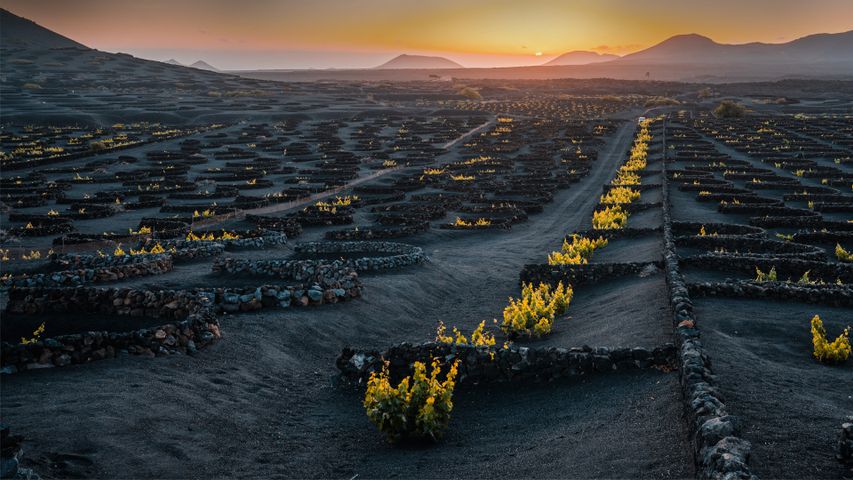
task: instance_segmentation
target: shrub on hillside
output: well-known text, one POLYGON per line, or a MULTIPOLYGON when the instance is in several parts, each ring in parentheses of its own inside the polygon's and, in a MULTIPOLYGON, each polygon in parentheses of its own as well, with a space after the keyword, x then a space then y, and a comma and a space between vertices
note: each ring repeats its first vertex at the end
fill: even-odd
POLYGON ((716 96, 719 95, 715 92, 709 87, 707 87, 700 89, 697 93, 697 98, 700 99, 711 98, 716 96))
POLYGON ((656 96, 647 100, 644 105, 645 108, 650 108, 654 107, 679 105, 682 103, 674 98, 668 97, 660 96, 656 96))
POLYGON ((462 96, 468 99, 473 100, 481 100, 482 96, 478 90, 472 87, 467 87, 467 86, 460 89, 457 93, 462 96))
POLYGON ((745 107, 731 100, 723 100, 713 111, 714 115, 720 118, 740 118, 744 116, 747 111, 745 107))
POLYGON ((101 141, 93 141, 89 143, 89 150, 94 152, 99 151, 107 150, 109 148, 107 144, 105 142, 101 141))

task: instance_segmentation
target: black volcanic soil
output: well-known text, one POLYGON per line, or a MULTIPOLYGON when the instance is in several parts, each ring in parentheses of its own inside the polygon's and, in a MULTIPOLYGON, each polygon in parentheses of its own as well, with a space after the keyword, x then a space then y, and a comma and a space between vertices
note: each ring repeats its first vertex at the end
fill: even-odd
POLYGON ((590 286, 583 286, 575 288, 575 297, 569 311, 569 318, 559 323, 548 337, 536 343, 536 345, 561 346, 586 344, 592 346, 604 343, 615 345, 632 345, 650 348, 674 341, 669 314, 668 293, 663 273, 659 272, 647 277, 626 277, 590 286))
MULTIPOLYGON (((558 249, 566 232, 586 228, 602 185, 608 181, 631 141, 632 125, 624 125, 612 143, 604 148, 590 175, 557 196, 545 212, 507 232, 467 232, 435 231, 417 238, 432 261, 391 274, 365 278, 366 290, 362 300, 314 308, 223 316, 224 340, 194 357, 124 358, 85 365, 38 371, 3 378, 3 418, 27 436, 27 462, 46 478, 72 477, 125 478, 298 477, 473 477, 680 478, 693 476, 677 373, 645 372, 596 376, 553 384, 459 389, 452 425, 444 442, 432 448, 390 448, 364 415, 359 388, 338 384, 334 360, 343 346, 382 347, 401 341, 417 342, 432 338, 438 320, 470 330, 481 320, 499 317, 508 296, 518 294, 518 272, 525 263, 544 262, 547 252, 558 249)), ((659 273, 643 278, 628 278, 594 288, 579 289, 568 320, 559 320, 549 344, 564 346, 655 346, 671 339, 664 279, 659 273)), ((642 214, 648 224, 654 225, 655 216, 642 214)))
MULTIPOLYGON (((405 478, 409 477, 466 478, 500 477, 507 478, 609 478, 617 475, 626 477, 677 478, 686 475, 683 450, 665 448, 679 443, 680 419, 673 416, 671 400, 663 393, 677 389, 677 376, 649 371, 603 377, 584 378, 547 385, 534 385, 523 388, 508 386, 462 390, 454 400, 456 416, 447 436, 438 447, 393 448, 375 435, 372 426, 361 420, 360 393, 338 391, 329 401, 334 409, 346 404, 350 410, 342 424, 330 417, 321 427, 333 439, 345 445, 341 452, 330 452, 325 445, 310 445, 308 452, 296 452, 296 461, 305 464, 317 462, 321 472, 305 471, 304 475, 328 477, 405 478)), ((316 410, 325 410, 331 406, 320 404, 316 410)))
POLYGON ((695 299, 697 319, 701 322, 704 345, 713 362, 713 367, 730 411, 742 420, 744 437, 752 443, 751 469, 760 478, 841 478, 844 472, 842 465, 835 460, 840 424, 845 417, 853 414, 853 363, 847 362, 838 366, 824 365, 811 358, 810 320, 816 313, 821 316, 830 338, 835 338, 853 317, 850 309, 795 303, 778 303, 756 300, 734 299, 695 299))

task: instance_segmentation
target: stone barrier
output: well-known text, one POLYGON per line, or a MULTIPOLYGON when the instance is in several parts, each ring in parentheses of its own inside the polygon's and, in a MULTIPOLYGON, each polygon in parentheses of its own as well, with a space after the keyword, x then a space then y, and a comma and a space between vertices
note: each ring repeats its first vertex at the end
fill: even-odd
POLYGON ((3 373, 13 373, 25 370, 82 363, 114 357, 122 353, 154 356, 178 353, 192 353, 220 338, 219 324, 213 312, 210 296, 188 291, 161 290, 157 291, 129 289, 79 287, 75 288, 14 288, 10 290, 5 321, 12 321, 8 315, 35 315, 72 313, 110 315, 116 317, 117 329, 109 331, 90 331, 35 340, 31 342, 15 344, 3 341, 0 345, 0 360, 3 373), (162 325, 141 329, 121 330, 122 317, 144 317, 166 320, 162 325))
MULTIPOLYGON (((166 253, 157 255, 126 255, 115 258, 128 258, 126 262, 100 266, 88 266, 45 273, 13 275, 9 278, 0 280, 0 287, 4 288, 13 287, 60 287, 77 286, 86 284, 107 282, 142 276, 157 275, 171 271, 173 266, 172 257, 166 253)), ((78 263, 74 262, 69 264, 74 267, 84 265, 88 262, 78 263)))
POLYGON ((572 348, 547 347, 535 348, 512 345, 503 348, 430 342, 416 345, 404 343, 391 347, 385 351, 360 351, 350 348, 345 348, 335 363, 345 378, 364 383, 373 371, 380 371, 385 361, 389 362, 389 372, 393 378, 399 379, 411 373, 412 364, 416 361, 429 363, 433 358, 441 358, 447 363, 459 360, 459 381, 469 383, 494 383, 524 381, 534 381, 545 382, 567 377, 606 372, 642 369, 651 367, 671 368, 675 359, 675 346, 670 344, 650 350, 645 348, 592 348, 588 346, 572 348))
POLYGON ((849 473, 853 475, 853 417, 848 417, 848 421, 842 424, 841 429, 838 448, 838 452, 837 459, 849 467, 850 467, 849 473))
POLYGON ((311 305, 334 303, 360 297, 363 285, 354 276, 333 282, 327 282, 325 286, 316 283, 303 285, 265 285, 257 287, 235 288, 221 288, 209 290, 214 296, 217 311, 230 313, 245 312, 274 307, 286 308, 292 306, 303 307, 311 305))
POLYGON ((826 261, 826 253, 823 249, 811 245, 756 238, 748 238, 738 235, 692 235, 680 236, 673 238, 678 247, 687 247, 712 251, 718 250, 713 254, 727 257, 731 256, 736 257, 747 256, 759 258, 778 258, 782 257, 826 261))
POLYGON ((10 428, 6 423, 0 423, 0 451, 0 478, 4 479, 27 480, 41 480, 41 477, 29 468, 24 468, 20 466, 21 460, 24 452, 22 446, 24 438, 22 435, 11 435, 10 428))
POLYGON ((843 283, 853 283, 853 264, 824 262, 784 257, 766 257, 705 254, 683 257, 680 261, 680 266, 687 266, 710 270, 743 273, 755 277, 757 268, 766 273, 775 268, 778 278, 789 279, 794 282, 798 281, 804 273, 808 272, 810 280, 833 284, 839 280, 843 283))
POLYGON ((672 222, 672 230, 674 235, 681 236, 698 235, 701 229, 704 229, 707 235, 713 236, 718 235, 737 235, 746 238, 761 238, 765 236, 766 232, 763 228, 747 225, 708 222, 704 223, 696 222, 672 222))
POLYGON ((711 368, 710 358, 705 354, 688 288, 680 271, 675 239, 673 233, 669 194, 669 188, 665 160, 664 165, 663 186, 664 264, 677 340, 680 369, 680 382, 692 439, 694 458, 699 478, 716 480, 757 479, 751 472, 748 465, 751 444, 739 436, 739 420, 729 413, 711 368))
POLYGON ((708 282, 687 284, 689 293, 694 296, 748 298, 752 299, 771 298, 775 300, 800 302, 826 305, 836 307, 853 307, 853 288, 849 285, 807 285, 775 281, 762 282, 730 280, 723 282, 708 282))
POLYGON ((325 238, 332 240, 354 241, 359 240, 377 240, 395 238, 400 238, 417 234, 426 231, 430 228, 429 222, 425 221, 419 223, 406 225, 401 225, 397 227, 361 228, 329 231, 325 233, 325 238))
MULTIPOLYGON (((661 227, 638 228, 634 227, 626 227, 619 229, 592 229, 574 232, 575 235, 588 238, 604 238, 609 240, 613 240, 644 237, 648 236, 661 235, 662 231, 661 227)), ((572 234, 565 236, 566 241, 572 242, 572 234)))
POLYGON ((519 278, 520 283, 545 283, 554 286, 560 282, 577 286, 596 283, 614 278, 654 273, 663 268, 663 262, 657 261, 655 262, 606 263, 596 263, 573 265, 527 264, 522 268, 519 278))
POLYGON ((422 248, 404 243, 378 241, 374 242, 366 241, 351 241, 349 242, 310 242, 297 244, 294 248, 296 252, 303 253, 325 254, 334 253, 366 253, 387 254, 382 256, 367 256, 359 258, 344 259, 343 262, 360 272, 367 271, 375 271, 398 268, 421 263, 427 260, 422 248))
MULTIPOLYGON (((226 250, 243 249, 261 249, 284 245, 287 243, 287 235, 282 232, 267 230, 263 230, 257 231, 253 230, 248 232, 238 232, 241 237, 233 239, 199 240, 188 240, 184 239, 172 240, 161 240, 160 243, 168 249, 173 247, 178 250, 184 250, 203 249, 210 245, 219 244, 226 250)), ((147 240, 144 245, 150 246, 158 242, 154 240, 147 240)), ((195 234, 200 235, 207 232, 196 231, 195 234)), ((195 256, 213 256, 213 255, 200 254, 195 256)))

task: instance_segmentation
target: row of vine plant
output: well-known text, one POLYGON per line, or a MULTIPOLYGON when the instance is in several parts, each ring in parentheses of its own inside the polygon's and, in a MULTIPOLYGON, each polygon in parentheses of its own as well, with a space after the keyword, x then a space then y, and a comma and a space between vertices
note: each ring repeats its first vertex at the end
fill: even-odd
MULTIPOLYGON (((396 387, 392 385, 387 361, 380 371, 372 373, 368 381, 363 404, 368 417, 386 437, 392 443, 408 440, 438 441, 447 429, 453 407, 453 393, 458 373, 458 359, 446 366, 443 376, 441 361, 435 358, 429 366, 422 362, 414 362, 412 375, 403 378, 396 387)), ((499 327, 509 340, 499 348, 510 349, 510 341, 544 337, 551 333, 556 319, 566 313, 573 296, 572 286, 560 282, 555 288, 546 283, 523 283, 520 298, 509 298, 499 327)), ((601 196, 600 201, 606 208, 593 212, 592 229, 602 231, 625 228, 630 215, 624 206, 640 199, 640 172, 646 168, 649 144, 652 138, 649 127, 654 119, 648 119, 641 122, 627 161, 620 167, 612 181, 610 190, 601 196)), ((571 265, 588 264, 595 250, 608 245, 605 237, 591 238, 574 235, 571 242, 564 240, 561 251, 550 253, 547 258, 549 265, 571 265)), ((437 329, 435 341, 439 343, 489 348, 492 360, 496 343, 494 334, 486 330, 483 320, 469 336, 454 326, 450 332, 441 321, 437 329)))

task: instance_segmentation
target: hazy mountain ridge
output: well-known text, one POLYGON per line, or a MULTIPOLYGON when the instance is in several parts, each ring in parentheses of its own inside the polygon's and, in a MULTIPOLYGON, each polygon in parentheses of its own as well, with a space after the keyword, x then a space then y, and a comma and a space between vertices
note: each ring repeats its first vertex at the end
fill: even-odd
POLYGON ((576 65, 582 65, 605 62, 621 58, 617 55, 611 54, 603 54, 591 51, 583 51, 577 50, 564 53, 542 65, 547 66, 576 65))
POLYGON ((375 69, 447 69, 466 68, 461 65, 446 58, 442 57, 418 55, 402 54, 374 68, 375 69))
POLYGON ((281 71, 243 71, 234 73, 253 78, 288 81, 337 80, 359 81, 404 80, 425 80, 436 74, 461 79, 534 79, 579 78, 608 78, 630 80, 696 81, 717 83, 765 81, 793 78, 853 79, 853 31, 840 33, 810 35, 786 43, 772 44, 756 42, 736 45, 718 43, 707 37, 696 34, 676 35, 644 50, 618 58, 584 64, 554 65, 554 60, 544 65, 518 67, 484 68, 398 69, 391 71, 384 69, 349 69, 318 71, 299 70, 281 71))
POLYGON ((756 42, 743 44, 721 44, 707 37, 695 34, 679 35, 671 37, 658 44, 644 50, 620 58, 614 63, 684 63, 688 64, 717 63, 739 64, 748 63, 766 64, 771 63, 796 63, 851 62, 850 68, 853 73, 853 31, 834 34, 815 34, 784 43, 772 44, 756 42))
POLYGON ((206 62, 202 60, 197 60, 197 61, 189 65, 189 67, 199 69, 216 72, 220 72, 219 68, 214 67, 206 62))

